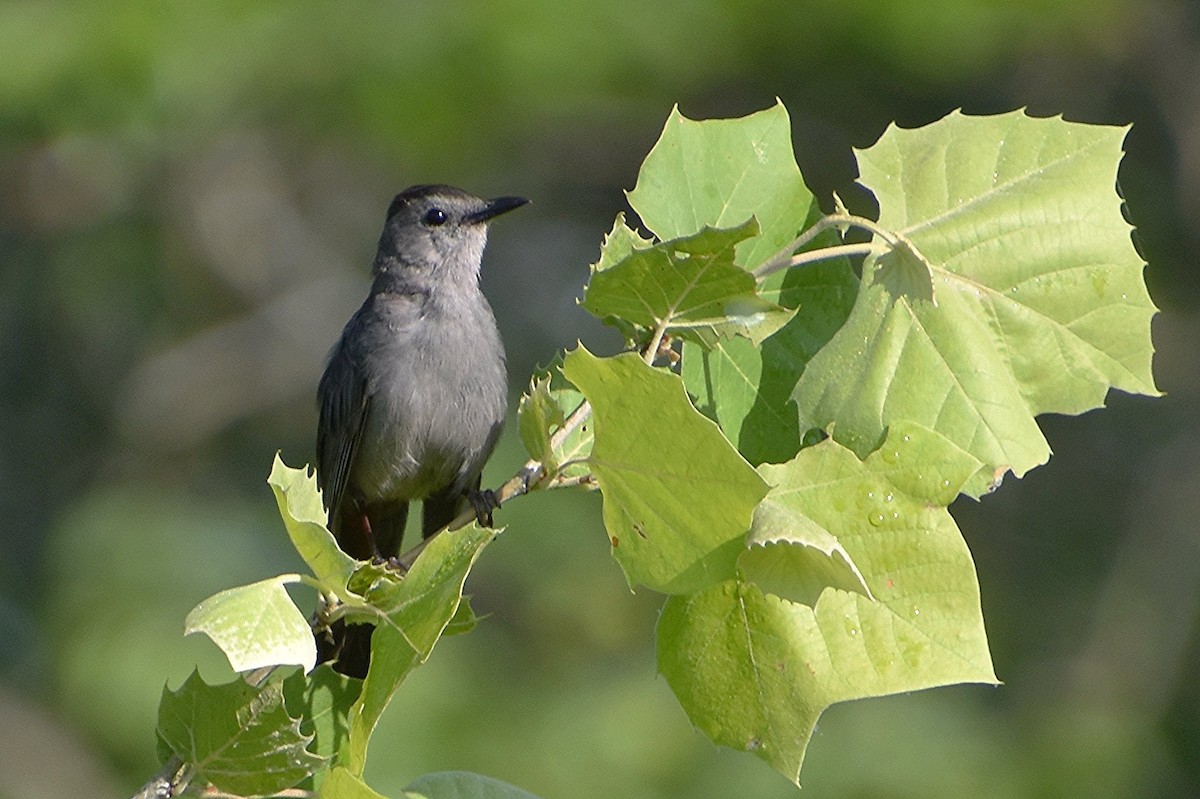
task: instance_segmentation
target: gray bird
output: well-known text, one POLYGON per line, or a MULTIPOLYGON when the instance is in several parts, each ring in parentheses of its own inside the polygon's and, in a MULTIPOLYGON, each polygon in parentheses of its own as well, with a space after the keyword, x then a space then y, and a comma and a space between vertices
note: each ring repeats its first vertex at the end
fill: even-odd
MULTIPOLYGON (((507 407, 506 357, 491 308, 477 284, 490 219, 528 202, 519 196, 484 200, 444 184, 411 187, 393 198, 373 265, 370 295, 346 325, 330 356, 318 389, 317 475, 333 532, 341 548, 357 559, 387 559, 399 555, 410 502, 422 500, 422 532, 426 538, 447 525, 471 502, 481 522, 489 523, 494 499, 479 492, 481 471, 500 434, 507 407)), ((322 660, 336 659, 339 672, 364 677, 369 659, 370 625, 335 626, 331 635, 317 637, 322 660)))

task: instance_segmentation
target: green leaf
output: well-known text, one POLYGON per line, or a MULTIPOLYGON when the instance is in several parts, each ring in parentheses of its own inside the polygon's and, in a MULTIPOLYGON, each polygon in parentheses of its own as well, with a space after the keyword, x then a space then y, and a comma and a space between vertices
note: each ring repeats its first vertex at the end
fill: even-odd
POLYGON ((323 783, 318 794, 319 799, 386 799, 384 796, 374 791, 359 778, 343 767, 335 767, 323 783))
MULTIPOLYGON (((556 383, 565 383, 558 375, 562 360, 556 356, 556 362, 545 371, 532 379, 529 388, 522 397, 518 411, 519 431, 530 457, 542 463, 548 477, 573 478, 587 473, 587 466, 578 462, 586 459, 591 450, 593 437, 588 425, 577 425, 562 441, 555 443, 553 438, 563 427, 567 419, 585 401, 583 395, 573 387, 555 388, 556 383)), ((546 487, 549 483, 539 481, 530 488, 546 487)))
POLYGON ((545 376, 533 378, 528 389, 521 397, 518 409, 518 429, 522 440, 530 457, 541 462, 548 473, 557 471, 557 460, 551 446, 552 433, 563 425, 565 418, 565 410, 555 401, 550 388, 550 378, 545 376))
POLYGON ((274 492, 281 516, 293 545, 323 587, 346 601, 346 582, 359 563, 341 550, 326 526, 327 517, 314 476, 308 469, 294 469, 285 465, 277 453, 268 482, 274 492))
MULTIPOLYGON (((613 227, 602 243, 599 259, 591 267, 591 274, 603 271, 623 261, 636 251, 653 245, 654 241, 643 237, 637 232, 627 226, 624 213, 618 212, 613 227)), ((632 345, 638 340, 638 331, 633 325, 616 316, 611 316, 602 320, 607 324, 618 329, 625 341, 632 345)))
POLYGON ((475 613, 470 603, 470 597, 463 595, 455 614, 442 632, 443 636, 459 635, 471 632, 478 625, 480 618, 475 613))
MULTIPOLYGON (((575 427, 562 441, 553 453, 559 476, 565 478, 577 477, 590 472, 586 462, 590 455, 594 444, 594 430, 589 424, 584 423, 575 427)), ((568 415, 573 412, 585 401, 584 395, 572 387, 552 390, 551 395, 552 399, 568 415)))
POLYGON ((326 761, 305 749, 312 738, 300 732, 299 721, 286 713, 280 681, 274 681, 257 688, 240 681, 214 686, 206 685, 194 671, 176 692, 164 688, 160 703, 157 732, 173 753, 195 769, 198 776, 225 792, 248 796, 267 795, 292 787, 322 767, 326 761))
POLYGON ((755 276, 734 263, 734 246, 759 233, 757 222, 752 217, 737 227, 722 229, 705 227, 693 235, 631 250, 622 261, 592 275, 582 306, 603 321, 614 318, 650 331, 662 326, 668 331, 711 347, 720 338, 735 334, 753 336, 758 340, 778 329, 790 316, 784 309, 759 296, 755 276))
POLYGON ((788 464, 760 468, 774 486, 771 496, 833 535, 858 568, 874 600, 859 592, 826 586, 813 606, 767 594, 755 583, 730 580, 691 596, 669 598, 657 628, 659 667, 694 724, 720 744, 755 753, 793 781, 798 779, 804 752, 820 712, 835 702, 963 682, 996 683, 983 626, 977 579, 968 549, 945 506, 977 468, 977 460, 938 434, 915 426, 900 425, 864 463, 831 439, 806 449, 788 464))
POLYGON ((612 230, 606 235, 601 247, 600 259, 591 267, 593 272, 603 271, 625 260, 635 251, 653 246, 654 241, 643 237, 626 225, 624 212, 618 212, 612 230))
POLYGON ((1152 395, 1150 321, 1156 310, 1143 284, 1143 262, 1135 252, 1114 186, 1126 129, 1030 118, 1020 111, 988 118, 957 114, 914 131, 890 127, 873 147, 858 153, 862 184, 876 194, 882 227, 902 235, 916 253, 867 260, 856 303, 843 329, 811 360, 795 390, 801 428, 833 428, 833 436, 862 456, 876 447, 889 426, 906 419, 938 431, 967 447, 981 463, 964 492, 976 496, 990 489, 1010 470, 1018 477, 1049 458, 1050 450, 1033 416, 1044 412, 1079 413, 1102 404, 1109 387, 1152 395))
MULTIPOLYGON (((781 306, 798 310, 789 321, 758 346, 746 339, 733 338, 720 341, 709 351, 685 342, 681 373, 689 392, 697 398, 697 407, 716 421, 746 459, 753 464, 788 461, 802 448, 801 431, 792 393, 809 361, 843 325, 857 294, 858 281, 845 258, 776 273, 763 284, 763 296, 774 297, 781 306)), ((829 243, 831 235, 818 238, 818 244, 829 243)))
POLYGON ((788 113, 779 101, 774 107, 739 119, 695 121, 683 117, 676 108, 672 112, 659 139, 642 165, 635 188, 627 197, 646 227, 664 241, 689 236, 706 226, 726 228, 742 224, 754 216, 760 227, 760 234, 737 245, 737 263, 750 270, 776 254, 794 238, 816 203, 804 183, 793 153, 788 113))
POLYGON ((297 672, 286 677, 282 682, 286 707, 290 715, 301 718, 300 731, 313 738, 307 749, 317 756, 329 759, 339 756, 346 743, 349 710, 359 695, 362 682, 337 673, 327 664, 322 664, 307 675, 297 672))
POLYGON ((588 463, 603 494, 603 517, 616 556, 631 584, 641 584, 665 593, 687 593, 731 577, 756 505, 768 487, 723 436, 717 426, 694 409, 677 375, 649 367, 632 352, 601 360, 581 346, 567 355, 561 372, 580 389, 592 404, 595 441, 588 463))
POLYGON ((423 775, 405 788, 404 799, 538 799, 533 794, 498 780, 469 772, 455 771, 423 775))
POLYGON ((378 621, 371 643, 371 662, 361 693, 350 712, 350 730, 346 764, 352 774, 362 775, 370 736, 385 708, 407 674, 427 659, 440 636, 456 615, 462 598, 462 587, 475 559, 498 532, 472 525, 433 536, 403 579, 381 581, 366 597, 386 615, 378 621))
POLYGON ((255 583, 224 590, 203 601, 190 612, 185 621, 185 635, 197 632, 204 633, 225 653, 233 669, 240 672, 273 665, 299 665, 307 672, 315 665, 316 651, 311 628, 306 618, 295 605, 283 586, 288 583, 300 581, 299 575, 283 575, 255 583))
POLYGON ((739 557, 739 572, 742 579, 755 583, 764 591, 801 604, 814 605, 823 589, 830 587, 861 593, 868 598, 873 598, 863 576, 851 557, 834 535, 792 505, 780 487, 775 487, 756 509, 747 549, 739 557))

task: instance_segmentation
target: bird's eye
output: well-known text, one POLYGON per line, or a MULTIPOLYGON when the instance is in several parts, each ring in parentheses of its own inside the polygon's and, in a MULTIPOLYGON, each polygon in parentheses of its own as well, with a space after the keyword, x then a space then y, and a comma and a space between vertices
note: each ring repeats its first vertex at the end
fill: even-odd
POLYGON ((423 218, 424 223, 431 226, 439 226, 443 224, 447 221, 447 214, 441 209, 435 207, 426 212, 423 218))

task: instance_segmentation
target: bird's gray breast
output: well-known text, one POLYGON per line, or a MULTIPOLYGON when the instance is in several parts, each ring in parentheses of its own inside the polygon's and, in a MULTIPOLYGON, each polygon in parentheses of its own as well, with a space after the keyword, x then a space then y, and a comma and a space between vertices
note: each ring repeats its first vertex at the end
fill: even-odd
POLYGON ((420 499, 447 488, 465 490, 481 470, 494 445, 506 413, 507 389, 504 354, 491 310, 482 294, 476 293, 448 307, 428 300, 380 297, 375 303, 372 331, 362 355, 369 403, 351 481, 356 492, 370 502, 420 499))

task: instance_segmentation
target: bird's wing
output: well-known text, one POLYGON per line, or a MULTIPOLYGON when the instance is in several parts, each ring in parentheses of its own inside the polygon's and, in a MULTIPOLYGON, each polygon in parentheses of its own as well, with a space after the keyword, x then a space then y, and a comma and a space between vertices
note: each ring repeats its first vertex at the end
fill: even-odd
POLYGON ((344 498, 347 485, 366 417, 370 400, 366 385, 366 376, 348 351, 343 339, 333 352, 319 385, 318 396, 320 410, 317 440, 317 475, 331 523, 338 518, 338 511, 344 498))

